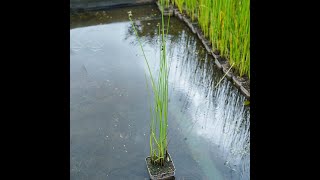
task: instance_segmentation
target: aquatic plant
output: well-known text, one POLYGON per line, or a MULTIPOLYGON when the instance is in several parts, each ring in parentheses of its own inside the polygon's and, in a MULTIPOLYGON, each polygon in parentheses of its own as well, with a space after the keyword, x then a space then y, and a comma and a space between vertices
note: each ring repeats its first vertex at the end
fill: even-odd
POLYGON ((247 75, 250 79, 250 0, 172 0, 182 14, 183 10, 190 16, 193 22, 197 18, 199 25, 203 32, 205 37, 207 37, 212 45, 213 51, 220 52, 221 55, 229 60, 230 64, 234 64, 235 69, 239 71, 240 76, 247 75))
POLYGON ((235 68, 239 70, 240 76, 246 74, 250 79, 250 0, 245 0, 204 0, 204 6, 209 7, 210 11, 208 16, 210 20, 209 29, 209 38, 212 43, 213 50, 219 50, 221 55, 225 57, 229 60, 230 64, 234 63, 235 68))
MULTIPOLYGON (((150 135, 149 139, 150 149, 150 155, 152 163, 155 163, 160 165, 164 165, 164 161, 168 155, 167 147, 168 148, 167 138, 168 116, 168 81, 169 69, 166 54, 166 40, 168 35, 170 15, 167 24, 167 28, 165 32, 164 10, 165 5, 168 5, 169 1, 167 0, 160 0, 159 2, 162 9, 161 14, 161 22, 158 30, 160 38, 160 65, 158 75, 156 80, 154 74, 150 68, 149 62, 146 57, 143 47, 136 29, 133 22, 131 18, 132 14, 133 13, 129 12, 129 18, 131 22, 139 43, 141 49, 146 63, 151 82, 151 86, 153 94, 153 102, 150 108, 150 120, 151 118, 150 127, 150 135)), ((147 74, 146 77, 147 80, 147 74)), ((148 80, 147 83, 148 86, 148 80)))
POLYGON ((184 1, 186 0, 175 0, 173 1, 174 3, 177 7, 181 14, 183 12, 184 6, 184 1))
POLYGON ((193 22, 197 13, 197 8, 198 10, 197 5, 197 0, 186 0, 185 3, 186 10, 191 17, 191 18, 193 22))

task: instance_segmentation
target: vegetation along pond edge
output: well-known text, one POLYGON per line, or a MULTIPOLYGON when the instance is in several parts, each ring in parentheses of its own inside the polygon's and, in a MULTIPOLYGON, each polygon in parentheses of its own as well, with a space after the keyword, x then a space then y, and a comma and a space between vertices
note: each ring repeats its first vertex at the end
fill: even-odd
MULTIPOLYGON (((226 58, 220 56, 218 51, 216 52, 212 51, 212 48, 209 40, 205 38, 202 31, 199 27, 197 22, 192 22, 190 17, 185 13, 180 13, 178 9, 179 8, 173 7, 170 3, 169 7, 164 9, 164 13, 162 13, 166 16, 175 16, 182 21, 186 23, 186 24, 194 34, 196 34, 201 41, 208 53, 214 57, 216 66, 226 74, 226 78, 233 82, 233 85, 238 88, 243 95, 249 100, 250 100, 250 79, 244 75, 243 77, 240 77, 239 73, 231 70, 232 71, 229 70, 231 66, 229 62, 226 58)), ((161 12, 161 9, 158 3, 157 1, 157 3, 158 7, 161 12)))

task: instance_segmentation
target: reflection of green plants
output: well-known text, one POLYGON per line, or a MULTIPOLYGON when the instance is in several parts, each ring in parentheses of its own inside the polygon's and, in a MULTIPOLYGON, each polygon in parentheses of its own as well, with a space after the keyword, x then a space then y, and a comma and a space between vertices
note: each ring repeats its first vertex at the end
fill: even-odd
MULTIPOLYGON (((129 11, 129 18, 132 24, 134 31, 136 35, 144 57, 150 77, 154 100, 153 105, 150 106, 151 121, 150 126, 150 155, 152 163, 162 165, 164 165, 164 160, 168 157, 167 144, 167 138, 168 116, 168 80, 169 70, 166 55, 166 40, 168 35, 168 31, 170 19, 170 15, 167 24, 167 28, 165 33, 165 25, 163 11, 161 11, 161 21, 160 25, 158 29, 160 37, 160 62, 159 73, 157 79, 154 79, 154 73, 151 72, 150 66, 145 54, 144 50, 139 37, 137 31, 131 18, 132 14, 129 11)), ((160 0, 159 2, 162 9, 164 9, 165 3, 170 2, 167 0, 160 0)))

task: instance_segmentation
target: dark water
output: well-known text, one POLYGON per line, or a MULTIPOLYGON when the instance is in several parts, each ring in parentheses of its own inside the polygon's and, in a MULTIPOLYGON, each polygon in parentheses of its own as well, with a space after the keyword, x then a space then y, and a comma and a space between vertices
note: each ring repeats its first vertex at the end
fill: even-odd
MULTIPOLYGON (((159 56, 159 43, 157 33, 158 29, 157 24, 161 18, 155 6, 145 6, 139 7, 113 10, 104 12, 94 12, 72 15, 70 27, 70 49, 71 77, 70 92, 71 162, 70 170, 72 180, 99 180, 103 179, 130 180, 149 179, 144 158, 149 155, 149 102, 145 76, 145 63, 130 22, 127 17, 127 11, 132 11, 147 57, 154 72, 158 66, 159 56)), ((176 167, 176 179, 194 180, 249 179, 250 165, 250 122, 249 107, 242 106, 246 98, 225 78, 218 87, 214 88, 223 75, 215 66, 212 57, 208 55, 201 43, 182 22, 173 17, 170 20, 170 27, 168 40, 170 68, 169 83, 169 128, 168 132, 169 150, 176 167)))

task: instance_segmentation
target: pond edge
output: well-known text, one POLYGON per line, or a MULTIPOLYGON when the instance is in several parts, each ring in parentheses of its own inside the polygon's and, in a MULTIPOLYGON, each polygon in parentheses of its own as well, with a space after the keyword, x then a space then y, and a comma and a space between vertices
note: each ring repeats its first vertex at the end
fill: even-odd
MULTIPOLYGON (((227 73, 226 78, 230 80, 234 86, 238 88, 243 95, 249 100, 250 100, 250 79, 244 75, 243 77, 240 77, 239 73, 235 73, 231 71, 227 72, 231 66, 229 62, 225 57, 221 57, 218 52, 213 51, 209 40, 204 37, 202 30, 198 27, 198 23, 196 22, 192 22, 190 17, 185 13, 180 13, 178 9, 179 8, 174 7, 170 4, 168 8, 165 8, 163 12, 164 16, 174 16, 185 23, 190 29, 194 34, 196 34, 201 41, 208 53, 209 54, 214 57, 216 66, 224 73, 227 73)), ((161 9, 158 3, 157 1, 157 4, 158 8, 161 12, 161 9)))

